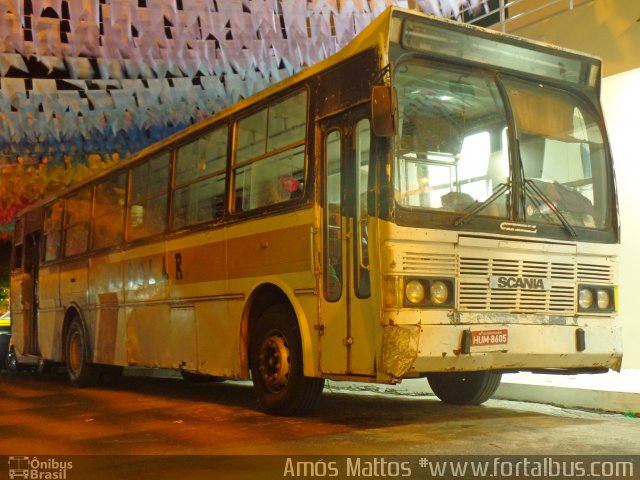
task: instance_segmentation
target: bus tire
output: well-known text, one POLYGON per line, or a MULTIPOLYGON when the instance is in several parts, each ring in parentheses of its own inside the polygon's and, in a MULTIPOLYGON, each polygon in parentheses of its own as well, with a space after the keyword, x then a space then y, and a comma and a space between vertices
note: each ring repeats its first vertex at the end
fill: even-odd
POLYGON ((252 380, 261 406, 273 414, 286 416, 304 414, 313 408, 321 396, 324 385, 324 379, 303 376, 303 367, 302 348, 299 329, 293 310, 287 305, 275 305, 267 309, 261 316, 253 333, 250 348, 250 356, 252 380))
POLYGON ((65 363, 68 376, 71 384, 77 387, 93 386, 97 384, 100 378, 101 372, 99 365, 93 364, 88 361, 88 342, 82 325, 80 319, 74 318, 68 327, 65 344, 65 363))
POLYGON ((501 373, 494 371, 477 371, 473 372, 441 372, 428 374, 427 377, 430 387, 438 398, 446 403, 458 405, 479 405, 491 398, 496 391, 501 381, 501 373))

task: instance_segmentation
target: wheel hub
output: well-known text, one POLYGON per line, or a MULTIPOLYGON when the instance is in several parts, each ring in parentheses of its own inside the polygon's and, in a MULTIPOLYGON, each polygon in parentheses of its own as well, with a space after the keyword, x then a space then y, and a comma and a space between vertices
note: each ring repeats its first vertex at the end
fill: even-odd
POLYGON ((290 353, 288 345, 285 338, 280 333, 275 333, 264 340, 262 345, 259 358, 260 362, 259 370, 266 386, 270 391, 275 393, 281 391, 286 385, 289 379, 290 367, 290 353))

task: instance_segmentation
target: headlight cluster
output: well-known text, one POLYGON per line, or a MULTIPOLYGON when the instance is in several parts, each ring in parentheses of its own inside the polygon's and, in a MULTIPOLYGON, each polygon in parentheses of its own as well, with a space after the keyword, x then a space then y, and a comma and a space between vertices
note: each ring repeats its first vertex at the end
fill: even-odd
POLYGON ((397 277, 387 277, 385 284, 385 306, 390 308, 407 307, 425 307, 432 308, 453 306, 455 300, 454 283, 452 279, 435 278, 397 277))
POLYGON ((595 312, 602 313, 615 311, 615 292, 614 287, 610 286, 580 285, 578 287, 578 310, 581 312, 595 312))

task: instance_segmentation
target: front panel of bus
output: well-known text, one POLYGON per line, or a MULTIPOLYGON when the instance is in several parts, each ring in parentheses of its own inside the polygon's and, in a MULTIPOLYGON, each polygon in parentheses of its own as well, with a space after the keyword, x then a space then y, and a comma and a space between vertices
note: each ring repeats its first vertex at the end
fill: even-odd
POLYGON ((390 50, 392 85, 397 95, 398 134, 393 137, 386 185, 382 185, 383 218, 380 223, 380 257, 383 311, 382 370, 378 379, 439 371, 619 368, 621 360, 621 334, 616 322, 616 282, 618 230, 613 171, 599 104, 599 60, 555 49, 521 43, 471 29, 399 16, 393 20, 390 50), (412 337, 414 346, 400 354, 399 336, 412 337))

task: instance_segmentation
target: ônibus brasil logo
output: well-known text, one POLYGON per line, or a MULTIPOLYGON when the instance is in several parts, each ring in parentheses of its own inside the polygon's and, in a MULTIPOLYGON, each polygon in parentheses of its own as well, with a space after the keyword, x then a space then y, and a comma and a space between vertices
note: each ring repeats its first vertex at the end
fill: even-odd
POLYGON ((16 479, 20 478, 24 479, 43 480, 63 480, 67 479, 67 471, 73 468, 72 462, 68 461, 61 461, 49 458, 44 460, 37 459, 39 457, 17 456, 10 456, 8 461, 9 469, 9 475, 10 479, 16 479))

